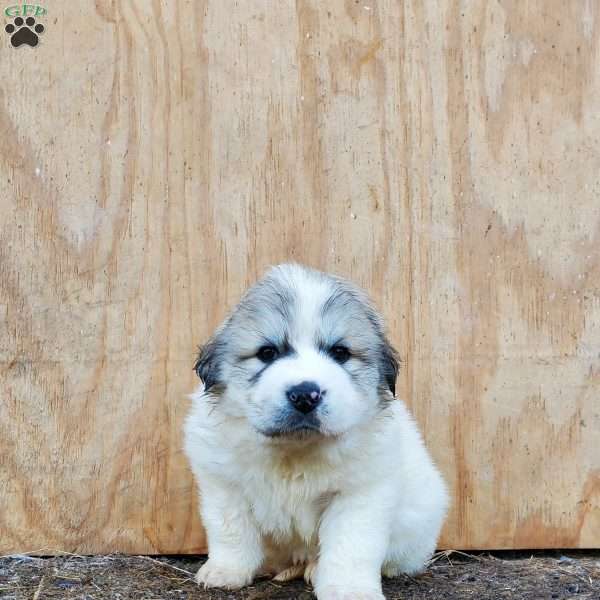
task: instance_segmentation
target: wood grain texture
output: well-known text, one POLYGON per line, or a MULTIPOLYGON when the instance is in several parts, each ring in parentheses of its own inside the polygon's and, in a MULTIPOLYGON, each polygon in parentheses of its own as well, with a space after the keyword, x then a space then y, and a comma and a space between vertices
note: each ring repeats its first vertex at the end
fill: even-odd
POLYGON ((392 339, 404 359, 398 390, 411 406, 452 489, 454 503, 441 545, 455 548, 600 547, 600 8, 594 1, 416 1, 115 1, 50 2, 40 46, 12 49, 3 31, 0 49, 0 552, 59 549, 77 552, 191 553, 205 548, 191 478, 181 451, 181 425, 195 381, 191 369, 194 351, 268 264, 293 259, 350 277, 368 289, 385 314, 392 339))

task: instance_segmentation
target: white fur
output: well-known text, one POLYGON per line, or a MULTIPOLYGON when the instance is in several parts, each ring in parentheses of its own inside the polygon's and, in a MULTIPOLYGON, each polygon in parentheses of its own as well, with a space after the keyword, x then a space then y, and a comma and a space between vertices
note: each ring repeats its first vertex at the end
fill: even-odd
MULTIPOLYGON (((448 505, 446 488, 424 445, 414 421, 400 399, 381 407, 374 379, 371 392, 357 386, 349 375, 353 370, 373 368, 358 361, 343 368, 314 348, 315 329, 351 327, 341 319, 324 326, 319 310, 337 284, 335 280, 317 277, 314 273, 297 266, 285 268, 278 276, 293 288, 299 303, 289 335, 296 354, 273 362, 254 386, 247 386, 236 370, 223 371, 228 386, 222 397, 216 399, 199 388, 192 396, 193 405, 185 427, 185 449, 201 493, 201 515, 208 536, 209 560, 198 570, 197 581, 208 587, 238 588, 250 583, 259 572, 277 573, 298 565, 308 565, 306 576, 312 581, 318 600, 371 600, 383 598, 380 576, 420 572, 433 552, 448 505), (269 426, 286 400, 285 391, 289 386, 309 378, 328 391, 321 416, 322 433, 307 436, 267 437, 260 432, 269 426)), ((253 357, 244 363, 244 369, 259 369, 253 357)), ((281 579, 303 568, 283 572, 281 579)))

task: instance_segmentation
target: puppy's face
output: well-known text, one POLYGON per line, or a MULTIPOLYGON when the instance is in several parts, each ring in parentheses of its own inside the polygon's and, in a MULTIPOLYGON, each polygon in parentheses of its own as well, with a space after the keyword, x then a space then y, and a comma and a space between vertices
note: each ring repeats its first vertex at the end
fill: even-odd
POLYGON ((196 364, 196 371, 205 384, 205 390, 226 414, 245 420, 259 433, 269 438, 295 439, 312 435, 337 436, 372 419, 393 397, 397 368, 395 353, 384 337, 380 319, 362 292, 347 282, 297 265, 283 265, 273 269, 247 293, 231 315, 202 349, 196 364))

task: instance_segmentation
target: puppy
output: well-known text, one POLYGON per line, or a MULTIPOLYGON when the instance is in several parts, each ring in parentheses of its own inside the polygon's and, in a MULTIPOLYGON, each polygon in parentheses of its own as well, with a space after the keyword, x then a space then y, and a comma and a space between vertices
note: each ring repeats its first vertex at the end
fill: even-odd
POLYGON ((363 292, 344 280, 293 263, 272 268, 245 296, 200 352, 195 368, 204 385, 192 395, 193 405, 185 426, 185 449, 201 493, 201 516, 208 537, 209 559, 197 573, 197 581, 206 587, 237 588, 250 584, 258 574, 272 573, 281 581, 304 575, 312 583, 318 600, 382 600, 381 577, 420 572, 433 552, 448 505, 446 488, 424 445, 416 425, 403 403, 394 397, 398 363, 396 354, 385 337, 381 319, 363 292))

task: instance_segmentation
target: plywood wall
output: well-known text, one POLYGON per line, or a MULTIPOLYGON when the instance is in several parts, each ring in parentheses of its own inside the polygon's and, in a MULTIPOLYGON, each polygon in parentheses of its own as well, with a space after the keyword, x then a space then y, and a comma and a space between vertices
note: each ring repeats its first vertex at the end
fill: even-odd
POLYGON ((350 277, 368 289, 385 314, 393 341, 405 360, 398 388, 413 410, 452 489, 454 504, 441 544, 453 548, 599 547, 600 539, 600 5, 591 1, 392 2, 358 1, 89 1, 49 3, 39 46, 12 48, 2 28, 0 49, 0 552, 55 549, 79 552, 195 552, 205 548, 190 477, 181 450, 181 425, 195 381, 191 368, 195 349, 268 264, 293 259, 350 277))

